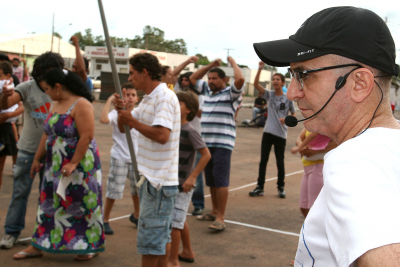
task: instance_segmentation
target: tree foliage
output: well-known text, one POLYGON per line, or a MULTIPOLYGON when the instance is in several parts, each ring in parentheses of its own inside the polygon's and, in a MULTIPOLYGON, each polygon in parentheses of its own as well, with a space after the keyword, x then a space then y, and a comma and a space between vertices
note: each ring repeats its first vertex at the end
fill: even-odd
POLYGON ((262 68, 265 70, 268 70, 277 71, 277 68, 276 67, 265 64, 266 65, 262 68))
MULTIPOLYGON (((148 26, 144 27, 142 36, 136 35, 133 39, 127 38, 114 37, 110 37, 113 47, 130 47, 143 49, 164 52, 182 54, 187 54, 187 50, 186 43, 183 39, 179 38, 174 40, 168 40, 164 38, 165 33, 161 29, 154 27, 148 26)), ((82 50, 87 46, 106 46, 105 41, 103 35, 94 36, 91 29, 85 29, 85 33, 78 32, 73 35, 79 36, 79 45, 82 50)))

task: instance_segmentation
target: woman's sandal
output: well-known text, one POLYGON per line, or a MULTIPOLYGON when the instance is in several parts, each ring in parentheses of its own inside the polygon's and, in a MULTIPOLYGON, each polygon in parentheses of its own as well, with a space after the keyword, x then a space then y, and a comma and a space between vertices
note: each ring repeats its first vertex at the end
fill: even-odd
POLYGON ((41 251, 34 253, 29 253, 22 251, 19 252, 13 256, 14 260, 19 260, 33 258, 42 257, 43 255, 42 251, 41 251))
POLYGON ((208 228, 212 230, 218 231, 222 231, 225 230, 226 227, 224 223, 220 222, 213 222, 208 228))
POLYGON ((76 255, 75 258, 76 261, 87 261, 92 259, 99 255, 99 253, 86 253, 88 254, 84 254, 76 255))
POLYGON ((215 221, 216 219, 217 218, 213 215, 208 213, 204 215, 202 215, 197 217, 198 220, 203 221, 215 221))

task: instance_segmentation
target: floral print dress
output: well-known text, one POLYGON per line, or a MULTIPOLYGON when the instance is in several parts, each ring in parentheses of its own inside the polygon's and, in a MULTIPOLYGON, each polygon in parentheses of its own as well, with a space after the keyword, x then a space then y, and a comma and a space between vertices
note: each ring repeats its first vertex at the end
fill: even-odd
POLYGON ((84 254, 104 251, 105 240, 102 215, 102 189, 101 184, 102 180, 100 159, 97 145, 94 139, 90 142, 89 147, 85 155, 72 173, 73 179, 66 190, 66 202, 56 192, 61 176, 61 170, 64 165, 70 162, 75 152, 79 137, 75 122, 70 113, 75 105, 81 98, 74 103, 65 114, 49 113, 44 126, 44 130, 47 135, 46 148, 45 171, 41 187, 40 201, 38 208, 35 228, 31 243, 35 247, 46 252, 55 253, 63 253, 84 254))

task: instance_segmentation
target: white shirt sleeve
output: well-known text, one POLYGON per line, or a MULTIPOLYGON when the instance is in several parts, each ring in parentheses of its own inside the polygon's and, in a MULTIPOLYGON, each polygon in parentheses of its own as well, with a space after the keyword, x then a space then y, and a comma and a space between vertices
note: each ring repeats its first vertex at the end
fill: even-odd
POLYGON ((116 125, 117 127, 118 123, 118 114, 116 110, 114 109, 108 113, 108 115, 109 123, 106 125, 111 125, 115 126, 116 125))
MULTIPOLYGON (((177 111, 177 107, 179 107, 179 103, 175 93, 171 94, 168 94, 163 97, 159 98, 155 106, 155 116, 153 121, 152 126, 162 126, 171 130, 173 129, 174 119, 175 114, 177 111)), ((179 110, 180 112, 180 108, 178 108, 179 110)))

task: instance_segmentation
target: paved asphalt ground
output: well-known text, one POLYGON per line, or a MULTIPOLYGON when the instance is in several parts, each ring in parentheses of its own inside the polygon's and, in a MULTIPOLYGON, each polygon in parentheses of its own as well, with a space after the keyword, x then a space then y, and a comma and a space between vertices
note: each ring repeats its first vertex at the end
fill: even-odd
MULTIPOLYGON (((297 127, 289 129, 285 156, 286 182, 285 188, 287 196, 284 200, 277 197, 276 181, 277 169, 273 150, 271 153, 266 175, 265 196, 253 198, 248 196, 248 192, 254 189, 258 171, 262 133, 262 128, 237 128, 236 144, 232 157, 230 182, 230 191, 226 214, 226 221, 227 227, 225 231, 216 233, 208 229, 209 222, 202 222, 189 215, 187 219, 190 229, 192 245, 195 255, 195 263, 181 263, 181 266, 193 267, 208 266, 289 266, 289 262, 294 259, 298 242, 300 229, 304 219, 299 210, 299 191, 303 168, 301 163, 300 156, 291 154, 290 149, 295 143, 296 138, 302 129, 302 122, 297 127)), ((93 260, 85 262, 77 262, 73 260, 73 255, 51 254, 47 253, 41 258, 14 261, 11 256, 27 246, 34 227, 38 195, 38 179, 36 179, 29 199, 26 220, 26 227, 19 238, 25 241, 20 241, 14 248, 7 250, 0 250, 0 267, 7 266, 16 266, 20 267, 41 265, 41 267, 54 266, 141 266, 141 257, 136 251, 136 228, 127 218, 133 211, 128 184, 125 188, 124 198, 116 202, 111 215, 114 235, 106 236, 106 250, 93 260)), ((99 124, 100 113, 105 103, 95 102, 94 106, 96 111, 96 120, 95 137, 99 147, 102 164, 103 176, 103 196, 105 196, 106 182, 109 169, 110 149, 112 145, 111 127, 99 124)), ((6 162, 3 178, 3 186, 0 192, 0 223, 3 227, 13 187, 10 156, 6 162)), ((239 113, 237 125, 245 119, 251 119, 251 108, 242 108, 239 113)), ((208 188, 205 188, 206 206, 205 212, 209 212, 211 208, 211 201, 208 188)), ((246 98, 247 102, 251 104, 254 98, 246 98)), ((189 212, 194 208, 190 205, 189 212)), ((297 117, 302 117, 298 111, 297 117)), ((2 227, 0 234, 4 232, 2 227)))

